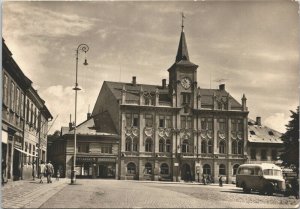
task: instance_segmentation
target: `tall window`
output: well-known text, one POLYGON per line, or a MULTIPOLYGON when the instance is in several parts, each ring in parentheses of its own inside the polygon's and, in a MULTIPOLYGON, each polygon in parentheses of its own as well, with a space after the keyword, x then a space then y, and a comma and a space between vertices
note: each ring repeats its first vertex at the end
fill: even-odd
POLYGON ((159 116, 159 127, 162 128, 172 128, 171 116, 159 116))
POLYGON ((163 163, 160 168, 160 174, 169 174, 169 166, 165 163, 163 163))
POLYGON ((30 114, 30 124, 33 124, 33 103, 31 103, 30 114))
POLYGON ((167 139, 166 142, 166 152, 171 152, 171 143, 170 139, 167 139))
POLYGON ((153 116, 150 114, 146 114, 145 117, 145 123, 146 127, 153 127, 153 116))
POLYGON ((208 153, 213 153, 213 144, 212 140, 209 140, 208 143, 208 153))
POLYGON ((165 121, 166 125, 165 123, 166 126, 164 127, 168 128, 172 128, 172 123, 171 116, 167 116, 165 117, 165 121))
POLYGON ((220 140, 219 147, 219 153, 223 153, 224 155, 225 151, 225 142, 223 139, 221 142, 220 140))
POLYGON ((187 129, 191 129, 192 127, 192 117, 191 116, 187 116, 187 129))
MULTIPOLYGON (((78 152, 85 153, 89 153, 89 144, 87 143, 78 143, 78 152)), ((102 153, 102 148, 101 151, 102 153)))
POLYGON ((207 129, 207 125, 206 120, 207 119, 203 118, 201 120, 201 128, 202 130, 206 130, 207 129))
POLYGON ((277 150, 272 150, 272 160, 277 160, 277 150))
POLYGON ((145 151, 148 152, 152 152, 152 139, 151 138, 147 138, 146 140, 145 147, 145 151))
POLYGON ((34 126, 36 129, 37 121, 37 109, 35 106, 34 111, 34 126))
POLYGON ((226 126, 225 119, 220 119, 219 122, 219 130, 221 131, 225 131, 226 130, 226 126))
POLYGON ((133 140, 133 151, 137 152, 138 150, 138 138, 135 137, 133 140))
POLYGON ((145 173, 148 174, 152 174, 152 167, 151 163, 146 163, 145 166, 145 173))
POLYGON ((256 150, 255 149, 251 149, 250 151, 250 155, 252 160, 256 160, 256 150))
POLYGON ((191 100, 191 94, 189 93, 182 93, 182 104, 189 104, 191 100))
POLYGON ((138 127, 139 117, 139 115, 137 114, 133 114, 133 125, 134 127, 138 127))
POLYGON ((181 128, 184 129, 186 128, 186 117, 185 116, 181 116, 181 128))
POLYGON ((127 137, 129 138, 126 138, 125 145, 125 151, 131 151, 131 138, 127 137))
POLYGON ((126 117, 126 127, 132 127, 130 126, 138 127, 139 123, 138 125, 139 121, 139 115, 137 114, 133 114, 128 113, 125 117, 126 117))
POLYGON ((203 166, 203 174, 210 175, 211 173, 211 169, 210 165, 206 164, 203 166))
POLYGON ((29 116, 30 108, 30 104, 29 99, 27 99, 26 112, 26 120, 28 124, 29 122, 29 116))
POLYGON ((182 153, 188 153, 189 151, 189 144, 188 140, 184 140, 182 144, 182 153))
POLYGON ((132 125, 132 114, 126 114, 126 127, 131 127, 132 125))
POLYGON ((112 146, 110 145, 102 145, 101 148, 101 153, 105 153, 110 154, 112 153, 112 146))
POLYGON ((165 127, 165 123, 164 116, 159 116, 159 126, 160 128, 164 128, 165 127))
POLYGON ((208 118, 207 121, 207 128, 208 130, 212 130, 213 128, 213 122, 212 118, 208 118))
POLYGON ((267 150, 263 149, 262 151, 261 149, 261 160, 267 160, 267 150))
POLYGON ((8 77, 5 73, 3 79, 3 100, 4 104, 6 104, 7 106, 8 100, 8 77))
POLYGON ((159 152, 164 152, 164 150, 165 144, 163 139, 160 139, 159 142, 159 152))
POLYGON ((220 164, 219 169, 219 175, 226 175, 226 168, 224 164, 220 164))
POLYGON ((132 162, 131 162, 127 164, 127 174, 135 174, 136 172, 136 165, 132 162))
POLYGON ((235 131, 233 132, 237 131, 237 124, 235 119, 232 119, 231 122, 231 131, 235 131))
POLYGON ((237 128, 239 132, 242 132, 243 131, 243 127, 242 120, 237 120, 237 128))
POLYGON ((238 150, 237 148, 238 154, 242 154, 243 152, 243 143, 244 142, 240 141, 238 143, 238 150))
POLYGON ((10 108, 13 110, 11 111, 15 111, 15 85, 12 81, 11 84, 11 88, 10 103, 10 108))
POLYGON ((18 87, 16 90, 16 112, 19 116, 20 114, 20 91, 18 87))
POLYGON ((21 117, 24 117, 24 111, 23 113, 24 109, 24 95, 25 94, 21 93, 20 100, 20 113, 21 117))
POLYGON ((205 140, 204 139, 201 143, 201 153, 207 153, 207 144, 205 140))
POLYGON ((232 153, 234 154, 238 154, 237 149, 237 142, 235 139, 232 143, 232 153))

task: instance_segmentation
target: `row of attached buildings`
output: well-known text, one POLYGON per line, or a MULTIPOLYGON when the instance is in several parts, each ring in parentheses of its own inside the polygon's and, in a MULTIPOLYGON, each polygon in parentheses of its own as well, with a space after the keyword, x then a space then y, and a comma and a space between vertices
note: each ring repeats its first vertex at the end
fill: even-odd
POLYGON ((2 124, 2 135, 1 139, 2 145, 2 160, 6 165, 4 172, 5 181, 25 179, 33 178, 32 174, 36 175, 38 160, 46 161, 47 153, 47 140, 48 122, 53 118, 47 107, 44 100, 39 95, 32 85, 32 81, 24 74, 13 58, 11 52, 2 38, 2 124))
POLYGON ((104 82, 101 89, 92 112, 87 114, 87 120, 73 128, 71 121, 68 127, 62 127, 61 136, 49 141, 48 151, 49 157, 55 164, 55 169, 59 169, 64 176, 70 177, 73 163, 74 149, 74 128, 76 128, 77 135, 76 154, 76 165, 77 177, 88 178, 109 178, 133 180, 165 180, 170 181, 191 180, 200 181, 204 175, 210 175, 216 181, 220 175, 224 176, 229 183, 234 180, 237 167, 244 163, 277 162, 278 156, 283 144, 280 133, 261 124, 261 118, 257 117, 255 121, 248 118, 247 98, 243 94, 239 102, 226 91, 224 83, 220 85, 218 89, 210 89, 200 88, 197 79, 198 66, 190 61, 184 32, 182 28, 177 54, 175 61, 168 70, 169 75, 168 84, 166 79, 162 79, 161 85, 151 85, 138 83, 137 78, 133 77, 131 82, 104 82))

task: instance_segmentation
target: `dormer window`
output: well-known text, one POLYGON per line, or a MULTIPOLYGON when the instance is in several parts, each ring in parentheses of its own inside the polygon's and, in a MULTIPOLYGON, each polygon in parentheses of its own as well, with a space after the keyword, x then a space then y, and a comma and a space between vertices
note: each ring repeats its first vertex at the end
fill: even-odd
POLYGON ((268 132, 270 136, 274 136, 274 133, 271 131, 268 132))

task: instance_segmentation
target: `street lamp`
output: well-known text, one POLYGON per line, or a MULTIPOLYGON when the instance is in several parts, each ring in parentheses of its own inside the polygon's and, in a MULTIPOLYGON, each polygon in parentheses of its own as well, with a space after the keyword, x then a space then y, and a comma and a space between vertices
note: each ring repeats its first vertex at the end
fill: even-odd
MULTIPOLYGON (((77 109, 77 91, 81 90, 79 86, 78 85, 77 79, 78 73, 78 56, 79 52, 84 52, 86 55, 86 53, 89 49, 88 45, 84 44, 80 44, 77 49, 76 52, 76 76, 75 87, 72 89, 75 90, 75 113, 74 130, 74 153, 73 164, 73 168, 71 172, 71 184, 74 184, 76 181, 76 173, 75 169, 76 165, 76 130, 77 126, 76 128, 77 109)), ((87 65, 88 65, 86 57, 85 58, 85 62, 82 64, 87 65)))

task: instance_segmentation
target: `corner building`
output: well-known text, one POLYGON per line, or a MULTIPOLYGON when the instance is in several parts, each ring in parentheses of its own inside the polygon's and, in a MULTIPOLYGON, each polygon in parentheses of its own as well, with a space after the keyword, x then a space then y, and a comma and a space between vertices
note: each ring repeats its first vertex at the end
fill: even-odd
POLYGON ((234 173, 234 169, 247 160, 247 133, 248 111, 246 105, 246 98, 244 94, 240 103, 227 92, 223 83, 218 89, 203 89, 198 87, 197 78, 198 66, 190 61, 184 32, 182 28, 178 49, 175 62, 168 70, 169 74, 169 85, 164 78, 161 85, 138 84, 135 76, 130 83, 104 81, 95 105, 92 115, 96 115, 103 111, 107 111, 110 115, 115 128, 120 136, 119 151, 119 179, 182 181, 186 180, 201 181, 204 175, 210 175, 216 182, 221 174, 230 183, 234 173))

